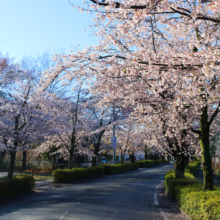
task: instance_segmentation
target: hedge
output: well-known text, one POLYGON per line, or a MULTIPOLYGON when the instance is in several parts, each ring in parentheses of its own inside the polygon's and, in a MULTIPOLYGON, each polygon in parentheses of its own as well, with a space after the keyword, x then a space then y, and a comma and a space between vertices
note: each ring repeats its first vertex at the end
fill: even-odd
POLYGON ((53 178, 54 182, 65 183, 69 183, 87 178, 98 177, 105 175, 110 175, 124 172, 139 169, 139 167, 151 167, 156 165, 163 164, 169 162, 168 160, 164 161, 161 161, 147 160, 145 161, 140 161, 133 163, 127 163, 114 165, 110 164, 104 164, 100 166, 94 167, 81 168, 65 169, 60 169, 53 171, 53 178))
POLYGON ((115 165, 107 164, 102 165, 102 166, 104 169, 104 174, 106 175, 110 175, 119 173, 133 170, 137 170, 139 168, 139 164, 136 162, 134 163, 129 163, 119 164, 115 165))
POLYGON ((195 178, 192 173, 186 172, 185 173, 185 177, 187 177, 183 179, 183 178, 176 179, 175 176, 175 172, 174 170, 170 170, 166 173, 165 178, 165 186, 167 194, 171 199, 175 199, 176 198, 175 191, 176 186, 181 185, 185 185, 192 184, 200 182, 199 180, 195 179, 195 178))
POLYGON ((96 177, 100 177, 104 175, 104 169, 102 166, 99 166, 95 167, 80 168, 66 169, 62 169, 54 170, 53 173, 53 178, 54 182, 64 183, 68 183, 76 181, 81 180, 88 178, 96 177))
POLYGON ((29 175, 21 174, 23 175, 19 175, 12 178, 0 178, 0 198, 3 197, 16 194, 17 193, 29 191, 34 189, 35 187, 35 181, 33 177, 29 175))
POLYGON ((190 173, 196 170, 194 165, 196 164, 197 166, 201 163, 197 162, 193 162, 189 164, 187 171, 191 171, 189 172, 185 171, 186 178, 182 179, 175 179, 175 174, 174 170, 169 170, 165 176, 165 183, 167 194, 172 198, 177 200, 180 208, 181 209, 190 216, 191 219, 196 220, 216 220, 220 219, 220 187, 214 185, 214 190, 211 191, 205 190, 203 184, 190 173))
POLYGON ((195 173, 198 167, 201 163, 200 159, 199 161, 195 161, 191 162, 185 167, 187 169, 184 171, 188 171, 192 174, 196 174, 195 173))
POLYGON ((216 186, 214 186, 214 190, 211 191, 205 190, 203 185, 200 181, 198 183, 190 185, 184 186, 177 186, 175 190, 177 200, 181 209, 186 213, 193 219, 200 220, 205 220, 210 219, 208 220, 220 219, 220 187, 216 186))
POLYGON ((143 160, 145 161, 141 161, 135 162, 139 164, 139 168, 145 168, 152 167, 156 165, 160 165, 162 164, 169 163, 169 160, 156 160, 158 161, 152 160, 143 160))

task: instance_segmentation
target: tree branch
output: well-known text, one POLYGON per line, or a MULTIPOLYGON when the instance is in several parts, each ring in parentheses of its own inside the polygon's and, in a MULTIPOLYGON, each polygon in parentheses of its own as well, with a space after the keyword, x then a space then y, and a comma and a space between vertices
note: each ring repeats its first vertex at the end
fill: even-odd
POLYGON ((217 115, 219 113, 219 109, 218 109, 220 105, 220 101, 218 104, 218 105, 215 110, 208 123, 209 125, 209 127, 212 123, 214 119, 217 115))
MULTIPOLYGON (((130 6, 129 9, 146 9, 146 5, 132 5, 134 6, 130 6)), ((102 2, 98 2, 95 0, 89 0, 92 2, 97 5, 103 6, 107 7, 105 6, 109 6, 109 3, 102 2)), ((119 8, 123 5, 121 3, 117 2, 115 2, 115 8, 119 8)))
POLYGON ((198 16, 200 17, 195 18, 199 20, 204 20, 211 21, 215 23, 220 23, 220 19, 210 18, 211 17, 198 16))
POLYGON ((200 130, 196 130, 192 128, 191 129, 192 132, 197 134, 200 135, 201 133, 201 131, 200 130))
POLYGON ((184 12, 182 12, 172 7, 170 7, 173 11, 177 13, 188 17, 192 19, 192 17, 188 14, 184 12))
MULTIPOLYGON (((189 10, 179 7, 176 9, 172 7, 169 8, 171 9, 176 13, 186 16, 192 19, 194 18, 190 17, 192 16, 184 12, 177 10, 179 9, 185 11, 189 13, 192 13, 189 10)), ((215 23, 220 23, 220 19, 212 18, 204 16, 199 16, 195 19, 202 20, 204 20, 211 21, 215 23)), ((132 5, 134 6, 130 6, 129 9, 145 9, 148 7, 145 5, 132 5)), ((102 2, 98 2, 95 0, 89 0, 92 2, 97 5, 104 6, 104 7, 109 6, 109 3, 102 2)), ((115 2, 115 8, 119 8, 123 5, 121 3, 117 2, 115 2)), ((172 12, 159 12, 159 14, 168 13, 174 13, 172 12)), ((154 14, 157 14, 157 12, 154 12, 154 14)))

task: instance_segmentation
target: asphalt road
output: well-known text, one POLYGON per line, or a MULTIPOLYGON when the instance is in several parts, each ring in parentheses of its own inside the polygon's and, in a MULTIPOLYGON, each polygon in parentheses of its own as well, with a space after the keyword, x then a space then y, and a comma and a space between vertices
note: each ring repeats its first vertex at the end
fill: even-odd
POLYGON ((155 195, 156 186, 160 184, 163 179, 164 181, 164 175, 168 170, 173 168, 173 164, 169 164, 160 166, 152 168, 147 168, 129 172, 119 175, 107 176, 97 179, 88 180, 75 184, 52 184, 36 188, 36 192, 25 195, 21 195, 0 200, 0 220, 102 220, 106 219, 110 220, 152 220, 156 219, 161 220, 163 219, 158 208, 155 205, 155 195))

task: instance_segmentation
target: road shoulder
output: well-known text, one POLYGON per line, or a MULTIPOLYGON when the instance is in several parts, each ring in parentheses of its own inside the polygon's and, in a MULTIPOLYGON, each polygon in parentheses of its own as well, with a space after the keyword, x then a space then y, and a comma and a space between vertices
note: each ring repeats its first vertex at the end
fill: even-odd
POLYGON ((165 186, 164 181, 162 183, 158 185, 158 188, 156 188, 157 198, 159 205, 157 206, 160 210, 161 214, 164 219, 165 220, 185 220, 187 219, 185 215, 181 213, 178 207, 178 205, 176 201, 172 201, 166 194, 165 186))

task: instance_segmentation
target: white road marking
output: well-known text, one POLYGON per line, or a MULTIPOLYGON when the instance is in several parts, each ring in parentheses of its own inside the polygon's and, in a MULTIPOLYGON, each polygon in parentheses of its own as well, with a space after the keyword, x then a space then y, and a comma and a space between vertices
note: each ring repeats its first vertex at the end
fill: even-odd
POLYGON ((63 214, 65 215, 62 215, 59 219, 59 220, 63 219, 68 212, 68 211, 63 214))
MULTIPOLYGON (((157 197, 157 189, 161 186, 159 185, 163 184, 163 182, 161 183, 160 184, 156 186, 156 188, 154 196, 154 203, 155 205, 159 205, 159 203, 157 197)), ((165 219, 166 219, 165 213, 163 212, 161 208, 159 208, 159 212, 160 212, 162 217, 165 219)))
POLYGON ((160 187, 161 183, 160 184, 156 186, 156 188, 154 196, 154 205, 159 205, 159 203, 157 199, 157 189, 160 187))
POLYGON ((157 194, 155 192, 154 197, 154 203, 155 205, 159 205, 157 198, 157 194))

